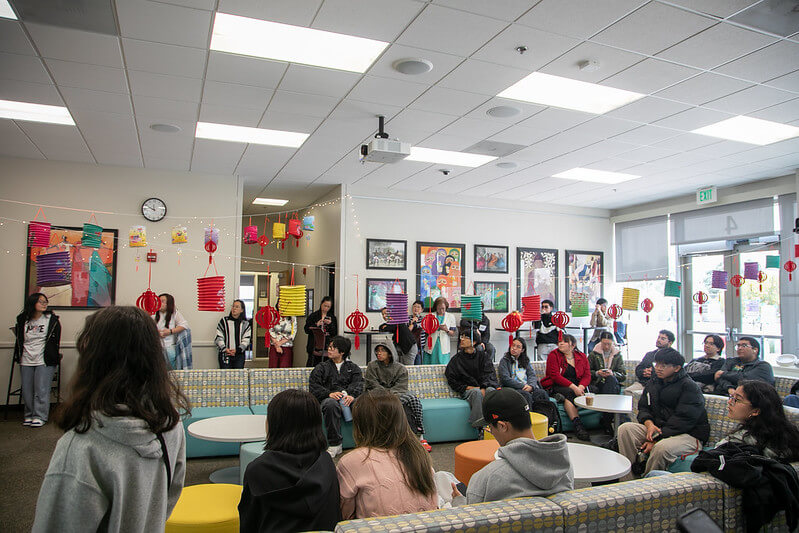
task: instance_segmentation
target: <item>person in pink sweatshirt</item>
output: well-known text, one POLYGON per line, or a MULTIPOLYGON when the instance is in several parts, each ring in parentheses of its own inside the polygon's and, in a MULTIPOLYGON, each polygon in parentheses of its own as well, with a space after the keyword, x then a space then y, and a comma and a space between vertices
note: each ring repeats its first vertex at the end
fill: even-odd
POLYGON ((339 482, 342 519, 364 518, 417 512, 438 509, 438 501, 431 458, 409 427, 400 401, 396 396, 386 391, 375 390, 361 395, 353 408, 353 434, 357 448, 340 458, 337 468, 339 482))

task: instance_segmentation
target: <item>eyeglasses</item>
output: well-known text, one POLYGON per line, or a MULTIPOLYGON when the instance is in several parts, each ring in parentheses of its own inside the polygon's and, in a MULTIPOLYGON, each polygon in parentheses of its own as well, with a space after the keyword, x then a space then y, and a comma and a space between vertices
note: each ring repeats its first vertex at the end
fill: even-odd
POLYGON ((736 348, 740 349, 745 348, 751 348, 751 345, 747 343, 738 343, 740 344, 736 344, 736 348))
POLYGON ((730 396, 728 400, 731 404, 736 404, 751 405, 751 402, 748 402, 739 397, 735 396, 730 396))

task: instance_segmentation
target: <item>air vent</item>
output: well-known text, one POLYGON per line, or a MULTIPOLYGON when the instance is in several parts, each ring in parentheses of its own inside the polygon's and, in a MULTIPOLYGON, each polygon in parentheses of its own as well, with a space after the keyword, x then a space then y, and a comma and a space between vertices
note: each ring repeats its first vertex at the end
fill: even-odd
POLYGON ((486 140, 477 143, 463 150, 464 152, 497 157, 503 157, 516 152, 527 147, 524 145, 519 145, 486 140))
POLYGON ((36 23, 74 29, 91 32, 118 36, 119 32, 114 17, 112 0, 69 0, 53 1, 31 0, 10 0, 21 21, 28 23, 36 23))
POLYGON ((786 37, 799 32, 799 0, 764 0, 746 9, 740 13, 730 18, 729 20, 755 29, 786 37))

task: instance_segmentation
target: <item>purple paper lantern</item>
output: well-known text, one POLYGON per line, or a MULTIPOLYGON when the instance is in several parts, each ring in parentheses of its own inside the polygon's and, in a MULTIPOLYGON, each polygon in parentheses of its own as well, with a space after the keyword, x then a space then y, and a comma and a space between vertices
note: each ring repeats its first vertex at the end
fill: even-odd
POLYGON ((758 274, 760 270, 759 263, 757 262, 744 262, 744 279, 758 280, 758 274))
POLYGON ((386 293, 386 305, 389 317, 388 318, 388 324, 408 324, 409 320, 408 307, 408 295, 404 293, 386 293))
POLYGON ((712 270, 711 285, 712 288, 717 289, 726 290, 728 279, 728 274, 726 271, 712 270))
POLYGON ((59 252, 37 255, 36 262, 37 286, 44 287, 67 285, 71 284, 71 263, 68 250, 59 252))

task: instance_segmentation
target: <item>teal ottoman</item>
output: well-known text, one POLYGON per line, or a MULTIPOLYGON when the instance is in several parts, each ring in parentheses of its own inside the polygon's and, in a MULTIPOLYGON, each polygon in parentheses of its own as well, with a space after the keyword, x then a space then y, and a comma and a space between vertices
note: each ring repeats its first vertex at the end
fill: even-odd
MULTIPOLYGON (((593 429, 599 427, 602 413, 601 412, 580 408, 578 406, 578 414, 583 423, 583 426, 587 429, 593 429)), ((562 404, 558 404, 554 399, 550 398, 550 401, 555 402, 558 408, 562 424, 561 430, 562 432, 573 431, 574 427, 571 421, 565 411, 562 404)))
POLYGON ((470 411, 468 402, 457 398, 437 398, 435 399, 421 399, 424 417, 425 437, 427 441, 432 443, 440 442, 475 440, 478 435, 477 429, 473 428, 468 422, 470 411))
MULTIPOLYGON (((346 422, 342 420, 342 429, 341 427, 343 442, 343 449, 349 449, 355 447, 352 431, 352 422, 346 422)), ((267 415, 267 405, 255 405, 251 407, 252 414, 267 415)), ((323 424, 323 433, 326 437, 326 431, 323 424)))
POLYGON ((265 441, 257 441, 242 444, 241 446, 239 455, 240 459, 240 484, 243 484, 244 474, 249 463, 259 457, 264 451, 265 441))
POLYGON ((196 407, 192 408, 190 416, 184 417, 183 422, 184 430, 186 438, 186 458, 201 457, 228 456, 234 456, 239 454, 239 443, 231 443, 217 442, 200 439, 190 436, 187 429, 190 424, 197 421, 220 416, 235 415, 252 414, 251 408, 244 406, 238 406, 234 407, 196 407))

